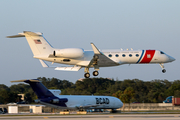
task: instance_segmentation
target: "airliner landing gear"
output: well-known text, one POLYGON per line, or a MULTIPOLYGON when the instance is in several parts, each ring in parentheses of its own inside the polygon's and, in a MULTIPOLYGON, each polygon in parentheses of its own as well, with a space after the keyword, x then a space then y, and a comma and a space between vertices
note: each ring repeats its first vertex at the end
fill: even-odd
MULTIPOLYGON (((85 78, 89 78, 90 76, 89 72, 89 68, 85 68, 85 72, 84 76, 85 78)), ((93 76, 98 76, 99 74, 99 73, 96 68, 94 72, 93 71, 93 76)))
POLYGON ((94 71, 93 74, 94 76, 98 76, 99 74, 99 72, 98 71, 94 71))
POLYGON ((89 72, 89 68, 85 68, 85 72, 84 76, 85 78, 89 78, 90 76, 89 72))
POLYGON ((89 78, 90 76, 90 74, 89 73, 85 73, 84 76, 85 78, 89 78))
POLYGON ((162 69, 162 72, 165 73, 166 71, 166 69, 164 69, 164 64, 162 62, 160 65, 162 69))
POLYGON ((115 109, 113 109, 109 112, 112 113, 117 113, 117 110, 115 109))
POLYGON ((162 72, 165 73, 166 71, 166 69, 163 69, 162 72))

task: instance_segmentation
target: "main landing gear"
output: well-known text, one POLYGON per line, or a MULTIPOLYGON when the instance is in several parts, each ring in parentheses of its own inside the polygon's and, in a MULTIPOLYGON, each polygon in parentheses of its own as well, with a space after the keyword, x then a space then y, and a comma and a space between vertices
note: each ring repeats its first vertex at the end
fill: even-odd
POLYGON ((166 69, 164 69, 164 64, 162 63, 160 63, 161 69, 162 67, 162 72, 165 73, 166 71, 166 69))
POLYGON ((94 76, 98 76, 99 74, 99 72, 98 71, 94 71, 93 74, 94 76))
POLYGON ((89 78, 90 76, 90 74, 89 73, 85 73, 84 76, 85 78, 89 78))
MULTIPOLYGON (((85 68, 85 72, 84 76, 85 78, 89 78, 90 76, 89 72, 89 68, 85 68)), ((99 74, 99 73, 96 69, 93 73, 93 76, 98 76, 99 74)))

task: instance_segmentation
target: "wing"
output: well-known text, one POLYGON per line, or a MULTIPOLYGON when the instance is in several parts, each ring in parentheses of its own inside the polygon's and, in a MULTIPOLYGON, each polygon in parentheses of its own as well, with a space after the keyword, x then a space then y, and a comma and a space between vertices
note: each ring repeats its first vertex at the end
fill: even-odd
POLYGON ((59 70, 70 71, 79 71, 81 68, 81 66, 75 66, 71 67, 56 67, 55 70, 59 70))
POLYGON ((94 55, 88 66, 87 65, 88 68, 93 65, 94 67, 98 66, 96 67, 100 66, 102 67, 103 66, 116 66, 120 64, 110 59, 98 50, 98 48, 92 43, 91 42, 92 49, 93 47, 94 55))
MULTIPOLYGON (((59 67, 53 66, 50 68, 55 68, 55 70, 59 70, 68 71, 79 71, 81 68, 81 66, 77 66, 67 67, 59 67)), ((48 68, 49 67, 44 61, 39 59, 40 62, 42 66, 48 68)))
POLYGON ((102 105, 94 104, 95 105, 91 104, 86 104, 88 105, 79 106, 75 106, 79 109, 83 109, 94 108, 102 105))

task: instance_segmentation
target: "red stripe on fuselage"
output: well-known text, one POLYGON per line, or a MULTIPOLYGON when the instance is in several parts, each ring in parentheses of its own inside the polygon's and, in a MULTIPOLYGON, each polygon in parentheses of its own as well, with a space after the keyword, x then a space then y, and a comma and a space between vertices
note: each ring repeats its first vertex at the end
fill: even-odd
POLYGON ((150 63, 151 61, 154 56, 155 52, 155 50, 146 50, 146 52, 143 58, 140 63, 150 63))

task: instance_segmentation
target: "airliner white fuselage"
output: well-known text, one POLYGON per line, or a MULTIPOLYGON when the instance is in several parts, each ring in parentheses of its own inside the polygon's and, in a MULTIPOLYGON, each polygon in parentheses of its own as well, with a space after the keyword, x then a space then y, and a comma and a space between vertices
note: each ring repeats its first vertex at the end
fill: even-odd
POLYGON ((60 95, 61 91, 59 90, 48 90, 39 80, 35 79, 32 79, 28 80, 24 80, 10 81, 13 82, 23 82, 28 83, 36 94, 38 98, 39 99, 35 100, 36 103, 40 103, 48 106, 60 109, 70 110, 72 109, 76 109, 80 110, 85 109, 112 109, 112 110, 120 108, 124 105, 123 104, 120 99, 110 96, 103 96, 85 95, 60 95))
POLYGON ((43 67, 50 67, 42 60, 48 61, 53 63, 57 63, 71 65, 75 65, 72 67, 56 67, 55 70, 77 71, 83 67, 85 68, 85 77, 88 78, 90 77, 89 70, 89 68, 94 67, 95 71, 93 73, 94 76, 96 76, 100 73, 98 73, 99 67, 108 67, 121 65, 126 64, 150 64, 148 63, 156 64, 160 64, 163 73, 167 72, 166 71, 163 64, 166 63, 174 61, 175 59, 161 51, 157 50, 108 50, 104 50, 100 51, 92 42, 91 44, 93 51, 87 51, 81 48, 74 48, 56 49, 51 46, 44 38, 42 33, 38 33, 30 32, 25 31, 24 33, 19 33, 19 35, 9 36, 8 37, 8 38, 21 37, 26 37, 27 40, 33 53, 35 58, 39 59, 43 67))

